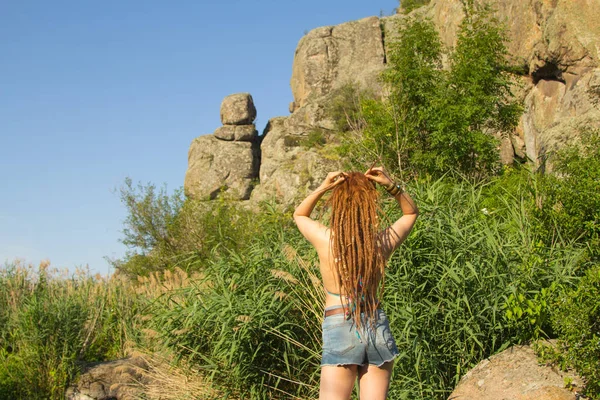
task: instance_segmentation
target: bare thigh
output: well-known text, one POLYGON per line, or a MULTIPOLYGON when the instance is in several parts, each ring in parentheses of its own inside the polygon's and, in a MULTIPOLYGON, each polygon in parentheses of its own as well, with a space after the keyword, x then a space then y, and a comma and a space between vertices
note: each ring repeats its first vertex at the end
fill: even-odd
POLYGON ((354 383, 357 377, 358 365, 349 365, 347 366, 323 366, 321 370, 320 397, 319 395, 319 400, 349 400, 354 387, 354 383))
POLYGON ((384 400, 387 398, 393 365, 393 361, 389 361, 378 367, 374 365, 360 366, 358 372, 359 376, 360 398, 362 400, 384 400))

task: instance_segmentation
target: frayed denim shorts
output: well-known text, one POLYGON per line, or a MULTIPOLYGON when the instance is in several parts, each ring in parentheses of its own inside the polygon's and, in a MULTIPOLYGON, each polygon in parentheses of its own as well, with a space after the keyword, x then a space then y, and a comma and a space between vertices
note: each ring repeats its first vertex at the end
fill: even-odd
MULTIPOLYGON (((372 328, 366 319, 363 327, 358 330, 352 319, 347 319, 344 313, 332 315, 325 318, 322 325, 323 349, 321 366, 364 365, 370 364, 380 366, 386 362, 391 361, 398 355, 398 350, 390 329, 389 322, 383 310, 378 309, 375 315, 377 320, 372 328)), ((342 307, 334 306, 325 309, 325 311, 342 307)))

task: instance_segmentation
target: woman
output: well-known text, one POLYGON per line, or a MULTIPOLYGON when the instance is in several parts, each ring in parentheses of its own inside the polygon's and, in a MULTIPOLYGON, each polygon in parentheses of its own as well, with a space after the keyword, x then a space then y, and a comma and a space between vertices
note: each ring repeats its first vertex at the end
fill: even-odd
POLYGON ((326 291, 325 316, 323 324, 323 348, 320 393, 320 399, 349 399, 356 379, 359 379, 360 399, 385 399, 388 391, 394 358, 398 353, 386 316, 379 306, 384 284, 384 267, 392 253, 404 240, 412 229, 418 214, 417 208, 410 196, 394 183, 381 167, 369 169, 366 173, 353 173, 331 172, 318 189, 309 195, 295 210, 294 219, 300 231, 317 250, 323 282, 326 291), (375 188, 375 183, 383 186, 396 199, 404 215, 384 230, 379 230, 377 211, 378 192, 375 188), (322 195, 329 190, 333 190, 329 202, 332 208, 330 228, 310 218, 311 212, 322 195))

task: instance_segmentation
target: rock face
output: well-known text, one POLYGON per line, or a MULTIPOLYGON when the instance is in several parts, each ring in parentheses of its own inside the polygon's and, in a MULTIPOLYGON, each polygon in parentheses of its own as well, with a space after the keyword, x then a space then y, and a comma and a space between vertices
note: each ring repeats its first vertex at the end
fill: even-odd
POLYGON ((227 125, 251 125, 256 117, 256 110, 251 95, 247 93, 239 93, 228 96, 222 101, 220 115, 222 124, 227 125))
POLYGON ((565 388, 565 378, 569 379, 576 389, 581 386, 581 380, 578 376, 557 371, 550 367, 538 365, 537 357, 529 346, 514 346, 481 362, 464 376, 449 398, 449 400, 527 400, 577 400, 576 393, 565 388))
POLYGON ((77 385, 69 388, 66 392, 66 400, 132 400, 140 398, 143 393, 141 385, 147 383, 145 375, 141 372, 147 368, 147 362, 141 357, 132 357, 132 358, 113 361, 98 364, 92 367, 80 377, 77 385))
MULTIPOLYGON (((316 186, 325 177, 327 170, 339 168, 340 162, 322 149, 307 148, 305 139, 317 130, 330 139, 334 125, 327 115, 327 106, 337 90, 349 83, 357 84, 378 94, 383 94, 378 78, 386 65, 386 52, 391 42, 397 38, 398 27, 407 16, 395 15, 383 18, 371 17, 338 25, 314 29, 301 39, 296 49, 290 82, 294 100, 290 105, 291 116, 271 119, 262 138, 258 138, 253 122, 257 113, 251 96, 245 93, 228 96, 221 105, 222 126, 211 135, 195 139, 190 149, 185 184, 186 195, 207 200, 223 193, 238 199, 262 200, 273 197, 287 205, 316 186)), ((499 0, 493 3, 497 18, 506 24, 510 40, 508 47, 511 64, 522 67, 524 74, 514 89, 515 96, 524 103, 524 113, 515 132, 501 138, 500 154, 503 162, 511 163, 514 158, 529 159, 540 167, 549 153, 574 139, 583 127, 600 127, 600 0, 499 0)), ((455 45, 457 33, 464 14, 461 0, 432 0, 429 6, 412 11, 432 19, 444 43, 449 49, 455 45)))
MULTIPOLYGON (((528 77, 523 83, 524 90, 517 90, 524 103, 525 111, 512 140, 514 155, 528 158, 538 165, 542 164, 548 153, 573 140, 582 127, 600 127, 600 112, 597 107, 600 69, 600 0, 503 0, 494 2, 498 19, 506 24, 511 41, 507 44, 513 65, 523 65, 528 77)), ((443 42, 450 48, 456 44, 457 29, 464 16, 460 0, 434 0, 429 13, 439 30, 443 42)))
POLYGON ((384 69, 385 57, 380 19, 376 17, 370 17, 356 21, 350 22, 335 26, 321 27, 311 31, 301 39, 296 49, 292 71, 291 86, 294 99, 294 110, 304 106, 349 82, 355 82, 374 89, 378 85, 377 76, 384 69))
POLYGON ((258 133, 253 123, 256 116, 256 110, 250 95, 246 93, 229 95, 223 101, 221 107, 221 119, 224 125, 216 130, 213 135, 204 135, 193 140, 188 153, 188 164, 184 184, 184 189, 187 196, 202 200, 214 199, 221 194, 233 199, 240 200, 248 200, 257 176, 260 163, 260 147, 258 133))
POLYGON ((305 137, 301 128, 293 124, 294 120, 289 117, 272 118, 268 124, 261 147, 263 160, 260 167, 260 184, 252 193, 251 200, 255 202, 273 199, 282 204, 289 205, 293 203, 299 195, 307 194, 311 190, 318 186, 330 171, 339 169, 339 162, 328 159, 317 150, 306 147, 303 143, 305 137))

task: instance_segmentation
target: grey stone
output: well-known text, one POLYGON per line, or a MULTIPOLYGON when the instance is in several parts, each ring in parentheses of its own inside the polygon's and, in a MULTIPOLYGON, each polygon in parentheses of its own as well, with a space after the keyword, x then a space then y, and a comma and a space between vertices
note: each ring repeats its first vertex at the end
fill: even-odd
POLYGON ((257 141, 251 142, 225 141, 217 139, 214 135, 205 135, 194 139, 190 147, 188 155, 188 167, 185 178, 184 185, 185 194, 190 197, 202 200, 214 199, 223 194, 233 199, 242 200, 248 199, 257 178, 260 161, 260 149, 257 141))
POLYGON ((124 400, 133 400, 141 397, 143 393, 143 385, 147 383, 147 378, 144 372, 148 369, 148 365, 144 359, 138 355, 130 358, 94 364, 90 365, 74 385, 68 388, 65 394, 66 400, 107 400, 111 399, 124 400))
POLYGON ((222 140, 231 141, 246 141, 250 142, 256 139, 258 132, 254 124, 250 125, 225 125, 221 127, 216 129, 214 133, 215 137, 222 140))
POLYGON ((256 109, 252 97, 249 93, 237 93, 225 97, 221 104, 220 113, 221 121, 223 125, 251 125, 254 121, 256 117, 256 109))
POLYGON ((481 362, 463 376, 455 389, 450 396, 448 400, 504 400, 508 399, 515 400, 576 400, 576 393, 565 388, 564 378, 567 377, 571 379, 576 389, 581 389, 582 381, 580 377, 572 373, 564 373, 548 366, 539 365, 537 358, 530 346, 514 346, 481 362))
POLYGON ((310 191, 318 187, 328 172, 340 169, 340 162, 334 158, 324 157, 322 153, 326 148, 320 150, 306 148, 301 144, 308 132, 303 126, 294 125, 292 117, 278 117, 270 120, 265 132, 261 146, 262 160, 260 167, 260 183, 252 193, 251 199, 253 203, 273 199, 282 204, 288 206, 293 204, 310 191))
POLYGON ((294 110, 299 109, 313 101, 348 83, 357 83, 363 86, 373 88, 379 87, 378 78, 379 73, 384 69, 384 53, 380 20, 376 17, 370 17, 334 26, 317 28, 311 31, 299 41, 296 51, 292 69, 291 86, 294 98, 294 110))

